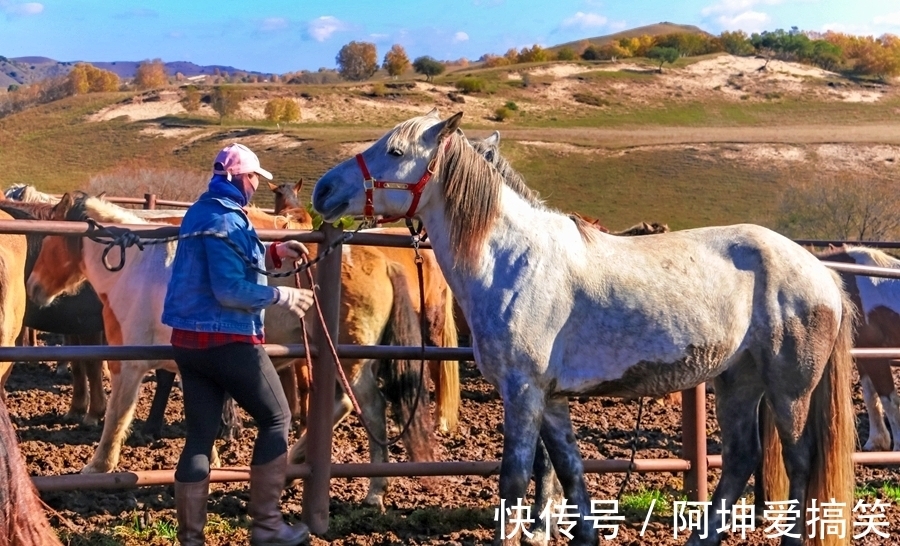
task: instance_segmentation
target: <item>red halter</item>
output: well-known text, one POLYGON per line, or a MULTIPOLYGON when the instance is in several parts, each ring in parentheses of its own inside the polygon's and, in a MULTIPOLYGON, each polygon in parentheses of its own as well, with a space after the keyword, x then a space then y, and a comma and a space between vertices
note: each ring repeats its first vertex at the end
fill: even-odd
POLYGON ((400 182, 380 181, 371 176, 362 154, 357 154, 356 159, 362 174, 365 191, 365 197, 364 216, 365 220, 373 220, 377 223, 390 223, 405 218, 410 219, 414 216, 423 190, 434 174, 436 163, 436 154, 432 157, 425 171, 418 181, 414 184, 400 182), (374 199, 374 192, 375 188, 380 189, 405 190, 412 193, 412 202, 405 215, 375 220, 374 199))

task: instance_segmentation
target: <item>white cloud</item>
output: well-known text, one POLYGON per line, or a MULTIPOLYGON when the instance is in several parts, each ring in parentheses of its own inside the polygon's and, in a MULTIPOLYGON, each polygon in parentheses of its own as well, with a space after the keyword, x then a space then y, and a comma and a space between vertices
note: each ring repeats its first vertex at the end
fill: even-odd
POLYGON ((757 5, 776 5, 782 3, 782 0, 721 0, 719 3, 704 7, 701 11, 702 16, 707 16, 715 14, 723 14, 732 15, 747 12, 753 7, 757 5))
POLYGON ((456 42, 455 43, 467 41, 469 40, 469 35, 465 32, 461 31, 454 33, 453 42, 456 42))
POLYGON ((893 13, 877 16, 873 19, 873 24, 878 25, 895 26, 900 27, 900 11, 898 11, 893 13))
POLYGON ((310 36, 315 40, 319 42, 323 42, 329 38, 336 32, 348 29, 348 25, 335 17, 331 16, 322 16, 310 22, 307 29, 310 36))
POLYGON ((722 28, 731 29, 740 29, 748 32, 752 32, 764 30, 770 19, 769 15, 763 12, 751 11, 746 11, 738 14, 728 15, 722 15, 716 19, 718 23, 722 28))
POLYGON ((34 2, 22 3, 15 3, 3 1, 4 2, 0 2, 0 9, 9 16, 27 16, 38 15, 44 11, 44 4, 34 2))
POLYGON ((277 31, 286 29, 288 26, 288 22, 285 18, 275 17, 270 17, 262 20, 259 28, 263 31, 277 31))
POLYGON ((593 13, 577 12, 575 15, 566 19, 561 23, 561 27, 566 28, 577 28, 584 29, 601 27, 607 24, 608 20, 607 18, 601 15, 593 13))

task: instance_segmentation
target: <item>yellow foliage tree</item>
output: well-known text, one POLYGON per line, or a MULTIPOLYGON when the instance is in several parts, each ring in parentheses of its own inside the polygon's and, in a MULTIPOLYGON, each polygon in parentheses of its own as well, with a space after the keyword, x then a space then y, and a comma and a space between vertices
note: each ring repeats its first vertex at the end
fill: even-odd
POLYGON ((266 104, 264 112, 267 119, 273 122, 294 122, 300 120, 300 110, 299 106, 295 100, 288 98, 279 98, 270 99, 266 104))
POLYGON ((79 63, 70 71, 67 77, 66 85, 70 94, 83 94, 93 92, 108 92, 117 91, 119 87, 119 78, 114 72, 103 70, 86 63, 79 63))
POLYGON ((164 63, 159 59, 153 59, 155 60, 142 62, 138 67, 135 74, 134 82, 136 87, 141 90, 158 88, 165 86, 168 82, 168 77, 164 63))
POLYGON ((378 67, 376 48, 373 43, 351 41, 350 43, 343 46, 336 57, 336 62, 339 68, 340 75, 346 79, 354 81, 361 81, 369 78, 375 73, 378 67))
POLYGON ((403 47, 398 44, 394 44, 391 48, 385 55, 382 67, 387 70, 388 74, 394 78, 400 75, 405 71, 409 69, 411 63, 403 47))

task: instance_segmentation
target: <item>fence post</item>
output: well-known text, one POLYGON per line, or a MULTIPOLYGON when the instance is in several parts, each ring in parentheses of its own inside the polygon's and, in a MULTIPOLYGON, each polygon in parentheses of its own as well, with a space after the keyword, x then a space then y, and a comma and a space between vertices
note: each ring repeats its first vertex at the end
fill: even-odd
POLYGON ((708 497, 708 478, 706 438, 706 390, 704 382, 694 388, 682 391, 682 426, 683 458, 689 460, 692 468, 684 474, 683 487, 688 499, 692 501, 705 502, 708 497))
MULTIPOLYGON (((312 364, 312 380, 307 427, 307 461, 310 465, 310 474, 303 484, 303 507, 302 516, 312 533, 320 535, 327 532, 329 523, 330 488, 332 445, 332 419, 336 382, 336 366, 341 365, 333 359, 315 310, 311 310, 312 336, 318 347, 318 356, 312 364)), ((327 329, 335 343, 337 343, 340 308, 342 251, 339 247, 316 266, 316 282, 319 287, 319 298, 327 329)), ((320 246, 320 250, 331 245, 342 236, 343 228, 336 228, 325 222, 320 229, 325 233, 325 240, 320 246)))
POLYGON ((144 196, 145 201, 143 205, 143 210, 155 210, 156 206, 157 196, 154 194, 149 193, 145 193, 144 196))

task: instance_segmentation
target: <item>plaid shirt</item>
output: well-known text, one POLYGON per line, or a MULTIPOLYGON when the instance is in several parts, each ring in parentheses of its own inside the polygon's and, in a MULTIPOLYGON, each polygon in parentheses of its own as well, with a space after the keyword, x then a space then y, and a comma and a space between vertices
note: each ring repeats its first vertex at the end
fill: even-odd
POLYGON ((255 344, 264 344, 264 333, 257 336, 252 335, 236 334, 216 332, 201 332, 177 329, 172 330, 171 343, 174 347, 193 349, 203 349, 217 347, 231 343, 237 342, 255 344))

